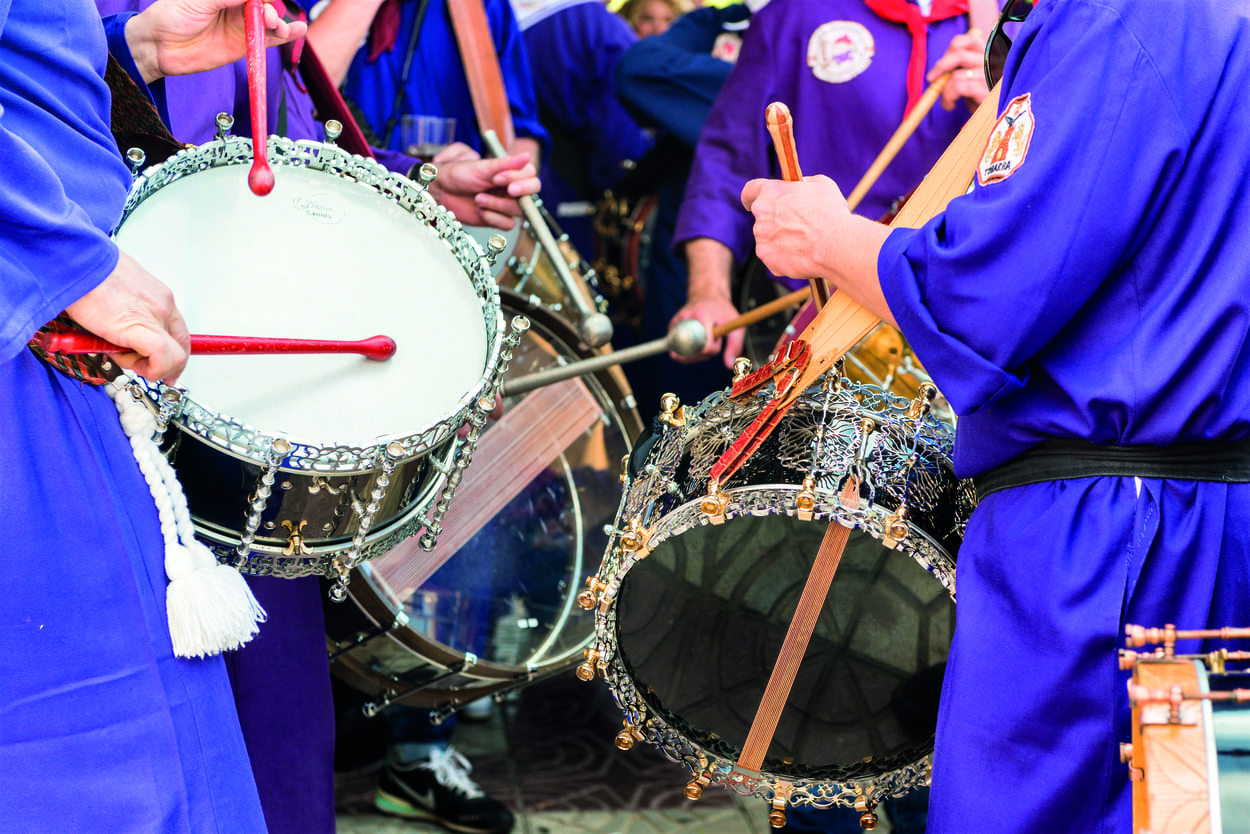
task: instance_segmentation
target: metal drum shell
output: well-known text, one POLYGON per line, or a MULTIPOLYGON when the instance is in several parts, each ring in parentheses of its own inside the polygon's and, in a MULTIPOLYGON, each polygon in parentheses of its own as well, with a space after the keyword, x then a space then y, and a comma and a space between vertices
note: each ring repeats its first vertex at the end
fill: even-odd
MULTIPOLYGON (((368 695, 384 700, 394 697, 398 703, 431 708, 455 708, 480 698, 571 667, 578 661, 594 633, 590 626, 573 650, 538 666, 506 664, 479 657, 466 667, 466 653, 450 647, 401 622, 403 603, 367 577, 368 566, 355 572, 347 593, 351 601, 331 606, 327 618, 327 645, 333 675, 368 695), (386 668, 381 656, 392 651, 426 663, 400 675, 386 668), (414 690, 415 681, 431 680, 429 688, 414 690), (386 648, 371 647, 372 641, 386 641, 386 648), (361 640, 362 635, 372 635, 369 640, 361 640)), ((572 326, 564 319, 526 297, 505 289, 501 293, 504 308, 510 313, 521 313, 532 318, 531 332, 558 345, 563 356, 571 361, 603 351, 582 347, 572 326)), ((628 387, 618 365, 592 375, 606 403, 630 445, 642 428, 628 387)), ((574 586, 579 576, 570 576, 569 602, 578 589, 574 586)), ((476 465, 489 466, 490 462, 482 459, 476 465)))

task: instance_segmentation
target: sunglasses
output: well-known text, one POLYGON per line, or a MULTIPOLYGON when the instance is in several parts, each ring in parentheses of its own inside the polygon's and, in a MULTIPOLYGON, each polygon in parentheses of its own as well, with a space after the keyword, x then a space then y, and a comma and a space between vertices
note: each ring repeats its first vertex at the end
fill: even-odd
POLYGON ((984 69, 988 86, 993 87, 1001 78, 1006 58, 1012 43, 1011 38, 1004 29, 1004 24, 1023 22, 1033 9, 1034 3, 1030 0, 1007 0, 1000 17, 991 32, 986 44, 984 63, 984 69))

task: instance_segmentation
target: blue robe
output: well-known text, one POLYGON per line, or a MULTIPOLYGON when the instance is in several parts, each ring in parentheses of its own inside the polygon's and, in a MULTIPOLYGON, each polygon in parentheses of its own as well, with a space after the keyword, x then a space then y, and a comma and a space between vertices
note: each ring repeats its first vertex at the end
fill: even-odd
MULTIPOLYGON (((398 113, 455 117, 456 121, 455 141, 464 142, 482 153, 481 139, 446 0, 430 0, 398 113)), ((402 20, 393 48, 369 63, 369 46, 362 48, 355 57, 343 89, 347 97, 358 104, 370 127, 383 141, 384 146, 397 151, 401 148, 398 115, 388 143, 384 132, 391 117, 413 27, 418 3, 402 3, 402 20)), ((491 32, 497 50, 516 135, 546 142, 546 135, 538 121, 536 101, 523 39, 508 0, 485 0, 485 5, 491 32)))
MULTIPOLYGON (((959 415, 954 465, 961 477, 984 473, 1047 438, 1074 438, 1121 447, 1250 437, 1250 203, 1244 196, 1250 181, 1250 111, 1243 98, 1250 80, 1250 19, 1246 5, 1210 0, 1146 3, 1123 0, 1044 0, 1022 26, 1004 71, 1001 108, 1017 134, 1006 144, 989 143, 974 189, 921 229, 891 232, 877 265, 889 307, 915 350, 959 415)), ((1116 657, 1126 623, 1191 629, 1250 624, 1250 485, 1097 476, 1016 487, 985 497, 970 521, 958 563, 958 624, 945 681, 937 739, 930 831, 1040 831, 1130 832, 1130 791, 1117 745, 1130 739, 1126 688, 1116 657)))
POLYGON ((173 657, 165 612, 164 548, 154 503, 106 393, 50 370, 24 347, 35 330, 108 276, 117 263, 118 251, 106 235, 118 218, 131 179, 108 130, 109 96, 102 79, 107 46, 99 18, 89 0, 0 0, 0 256, 0 426, 0 450, 9 484, 3 505, 5 567, 0 584, 0 767, 7 780, 3 824, 6 830, 76 832, 263 832, 265 828, 221 657, 187 660, 173 657))
POLYGON ((574 247, 588 262, 593 256, 593 211, 603 192, 614 187, 627 171, 622 165, 639 160, 653 142, 616 98, 616 67, 625 51, 638 39, 623 19, 611 12, 598 0, 586 0, 562 5, 522 26, 536 93, 548 131, 564 138, 564 144, 556 140, 541 167, 542 200, 574 247))

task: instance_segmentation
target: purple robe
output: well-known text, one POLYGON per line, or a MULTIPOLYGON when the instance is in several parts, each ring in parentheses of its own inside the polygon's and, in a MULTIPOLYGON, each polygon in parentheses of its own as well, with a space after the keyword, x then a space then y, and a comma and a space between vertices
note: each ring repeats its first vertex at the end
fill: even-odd
MULTIPOLYGON (((751 18, 738 59, 703 127, 674 237, 676 247, 695 237, 709 237, 729 246, 737 263, 745 263, 753 248, 752 219, 739 202, 742 188, 751 177, 782 178, 764 118, 765 107, 776 100, 787 105, 792 113, 798 159, 804 174, 826 174, 848 191, 857 183, 903 120, 907 100, 906 73, 912 42, 905 26, 878 18, 861 0, 773 0, 751 18)), ((859 206, 858 213, 876 220, 918 183, 969 117, 962 104, 949 113, 938 106, 929 113, 859 206)), ((929 24, 926 61, 930 66, 941 57, 953 37, 968 30, 963 16, 929 24)))

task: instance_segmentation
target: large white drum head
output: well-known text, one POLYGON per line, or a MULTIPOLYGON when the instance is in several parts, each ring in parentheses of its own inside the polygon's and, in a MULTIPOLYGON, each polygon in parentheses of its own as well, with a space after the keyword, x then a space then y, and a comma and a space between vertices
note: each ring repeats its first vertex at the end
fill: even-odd
POLYGON ((276 186, 270 195, 258 198, 248 190, 246 165, 207 169, 170 183, 137 206, 115 236, 121 248, 171 288, 193 334, 357 340, 384 333, 399 345, 395 357, 379 363, 356 355, 193 356, 179 382, 197 404, 266 432, 275 432, 312 445, 367 445, 384 436, 409 436, 439 422, 482 378, 489 345, 482 305, 466 272, 448 246, 421 220, 367 187, 311 168, 275 165, 276 186))

